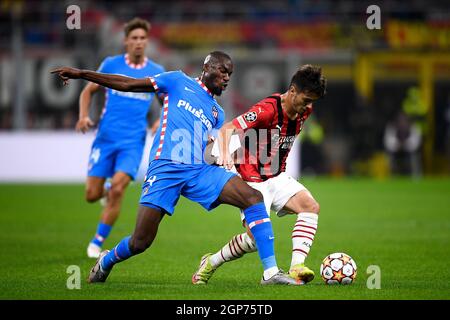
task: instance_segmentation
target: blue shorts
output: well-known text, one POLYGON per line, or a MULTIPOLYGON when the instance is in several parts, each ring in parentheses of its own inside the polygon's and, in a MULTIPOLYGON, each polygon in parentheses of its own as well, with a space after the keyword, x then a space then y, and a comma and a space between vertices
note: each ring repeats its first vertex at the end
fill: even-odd
POLYGON ((112 177, 116 172, 120 171, 129 175, 134 180, 141 162, 144 144, 140 143, 115 143, 107 142, 96 139, 94 140, 89 158, 88 171, 88 176, 102 177, 107 178, 112 177))
POLYGON ((178 163, 162 159, 152 161, 149 166, 142 189, 140 204, 146 206, 152 207, 156 206, 162 208, 170 215, 172 215, 175 207, 180 195, 200 204, 207 210, 211 210, 219 205, 218 198, 221 193, 224 186, 235 174, 224 169, 224 168, 207 164, 199 164, 195 165, 178 163))

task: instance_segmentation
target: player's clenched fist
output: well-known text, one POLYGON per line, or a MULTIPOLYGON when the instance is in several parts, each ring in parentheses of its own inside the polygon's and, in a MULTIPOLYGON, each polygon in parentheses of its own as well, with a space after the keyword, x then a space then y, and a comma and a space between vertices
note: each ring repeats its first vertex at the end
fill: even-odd
POLYGON ((225 169, 230 170, 234 165, 234 161, 230 154, 223 156, 220 155, 217 159, 216 163, 218 164, 216 165, 223 166, 225 169))
POLYGON ((68 80, 71 79, 79 79, 81 76, 81 70, 75 68, 67 67, 61 67, 51 71, 52 74, 56 74, 63 80, 63 84, 66 85, 68 84, 68 80))
POLYGON ((76 125, 76 131, 84 133, 88 131, 90 128, 94 126, 94 124, 92 120, 88 117, 84 117, 79 119, 76 125))

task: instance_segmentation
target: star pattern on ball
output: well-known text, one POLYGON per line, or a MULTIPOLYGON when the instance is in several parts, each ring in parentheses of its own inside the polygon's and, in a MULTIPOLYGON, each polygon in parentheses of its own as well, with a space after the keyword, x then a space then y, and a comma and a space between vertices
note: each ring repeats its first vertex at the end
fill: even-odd
POLYGON ((350 262, 351 258, 350 257, 346 255, 342 255, 341 261, 342 260, 344 265, 350 262))
POLYGON ((341 282, 341 279, 345 277, 345 275, 343 275, 342 270, 338 270, 340 271, 334 272, 333 277, 332 279, 341 282))
POLYGON ((352 257, 344 253, 333 253, 325 257, 322 261, 320 268, 321 276, 326 284, 351 284, 356 277, 357 271, 356 264, 352 257))
POLYGON ((331 264, 331 259, 328 257, 326 257, 323 261, 323 263, 324 267, 332 265, 331 264))

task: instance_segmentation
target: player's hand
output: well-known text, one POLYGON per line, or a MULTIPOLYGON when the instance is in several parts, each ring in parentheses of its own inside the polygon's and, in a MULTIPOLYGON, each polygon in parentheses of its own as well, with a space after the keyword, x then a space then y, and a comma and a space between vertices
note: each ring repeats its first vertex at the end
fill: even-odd
POLYGON ((217 163, 219 166, 223 166, 225 169, 230 170, 234 165, 234 161, 230 154, 227 154, 225 157, 219 156, 217 160, 217 163))
POLYGON ((79 119, 77 123, 76 124, 76 131, 79 132, 81 131, 83 133, 87 132, 88 130, 94 126, 94 124, 92 120, 88 117, 84 117, 80 119, 79 119))
POLYGON ((53 74, 57 74, 63 81, 64 86, 65 85, 69 85, 68 84, 69 79, 79 79, 81 76, 81 70, 75 68, 67 67, 59 67, 61 68, 54 69, 50 72, 53 74))

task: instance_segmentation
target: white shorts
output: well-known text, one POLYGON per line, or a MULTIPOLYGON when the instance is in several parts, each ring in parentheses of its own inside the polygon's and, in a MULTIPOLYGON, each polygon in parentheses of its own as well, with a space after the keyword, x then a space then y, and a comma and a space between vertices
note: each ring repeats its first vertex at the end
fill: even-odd
MULTIPOLYGON (((308 190, 301 183, 284 172, 282 172, 277 176, 269 179, 263 182, 247 182, 251 187, 261 192, 264 198, 264 202, 267 211, 270 215, 271 210, 275 211, 278 216, 281 217, 291 212, 283 209, 283 208, 291 197, 301 191, 308 190)), ((244 220, 244 215, 241 210, 241 220, 244 220)))

